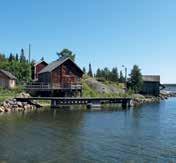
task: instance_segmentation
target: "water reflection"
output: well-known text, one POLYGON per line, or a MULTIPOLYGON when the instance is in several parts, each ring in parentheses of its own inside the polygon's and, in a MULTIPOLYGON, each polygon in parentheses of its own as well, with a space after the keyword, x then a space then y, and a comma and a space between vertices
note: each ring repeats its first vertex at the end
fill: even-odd
POLYGON ((175 133, 176 123, 175 119, 176 115, 176 99, 174 98, 167 101, 157 104, 146 105, 140 108, 127 110, 109 109, 104 109, 101 111, 88 111, 77 109, 70 110, 68 109, 46 110, 42 111, 38 110, 34 112, 6 114, 0 116, 0 128, 1 132, 0 137, 0 161, 17 162, 125 162, 176 162, 176 144, 175 140, 176 132, 175 133))

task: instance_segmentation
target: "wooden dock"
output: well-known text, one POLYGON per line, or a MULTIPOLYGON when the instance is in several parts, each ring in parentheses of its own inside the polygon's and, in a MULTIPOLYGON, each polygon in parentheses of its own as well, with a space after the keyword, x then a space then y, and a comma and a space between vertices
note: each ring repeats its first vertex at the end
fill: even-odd
POLYGON ((51 101, 51 106, 52 108, 56 108, 63 105, 87 105, 91 103, 92 104, 121 104, 123 108, 125 108, 130 107, 131 99, 132 98, 93 98, 73 97, 30 97, 28 98, 16 98, 17 101, 22 101, 22 102, 34 100, 46 100, 51 101))

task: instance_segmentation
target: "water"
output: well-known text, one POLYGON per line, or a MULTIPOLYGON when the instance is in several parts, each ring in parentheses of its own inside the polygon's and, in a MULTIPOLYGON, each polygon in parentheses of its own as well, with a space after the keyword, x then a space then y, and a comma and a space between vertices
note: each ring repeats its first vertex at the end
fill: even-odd
POLYGON ((101 111, 60 111, 54 112, 50 110, 34 112, 22 114, 6 114, 0 116, 0 161, 16 163, 24 162, 44 162, 48 163, 59 162, 128 162, 176 162, 176 98, 172 98, 166 101, 162 101, 160 104, 154 104, 146 105, 140 108, 132 109, 125 111, 121 110, 101 111))
POLYGON ((165 89, 163 90, 176 93, 176 84, 166 84, 165 87, 165 89))

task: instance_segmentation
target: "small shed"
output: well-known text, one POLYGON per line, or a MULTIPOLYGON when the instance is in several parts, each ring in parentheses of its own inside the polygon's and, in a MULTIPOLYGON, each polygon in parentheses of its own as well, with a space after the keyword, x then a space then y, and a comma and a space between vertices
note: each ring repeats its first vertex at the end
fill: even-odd
POLYGON ((0 69, 0 87, 8 89, 13 89, 16 85, 16 77, 14 75, 7 71, 0 69))
POLYGON ((48 63, 43 60, 39 60, 41 61, 35 63, 34 66, 33 70, 34 68, 34 80, 37 80, 38 79, 38 75, 40 71, 48 65, 48 63))
POLYGON ((161 87, 160 80, 160 76, 158 75, 144 75, 143 78, 143 88, 141 92, 142 94, 146 95, 159 96, 160 92, 160 85, 161 87))

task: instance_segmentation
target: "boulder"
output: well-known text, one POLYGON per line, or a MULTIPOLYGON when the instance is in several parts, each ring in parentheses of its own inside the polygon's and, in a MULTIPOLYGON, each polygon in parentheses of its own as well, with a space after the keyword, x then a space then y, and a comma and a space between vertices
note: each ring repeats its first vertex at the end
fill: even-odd
POLYGON ((23 106, 22 102, 18 101, 17 104, 19 107, 23 107, 23 106))
POLYGON ((29 98, 30 96, 30 94, 23 92, 21 93, 15 97, 19 98, 29 98))
POLYGON ((4 108, 2 107, 0 107, 0 112, 4 112, 4 108))
POLYGON ((12 110, 9 108, 5 108, 4 111, 6 112, 10 112, 12 110))
POLYGON ((23 111, 23 108, 19 107, 15 109, 20 112, 21 111, 23 111))

